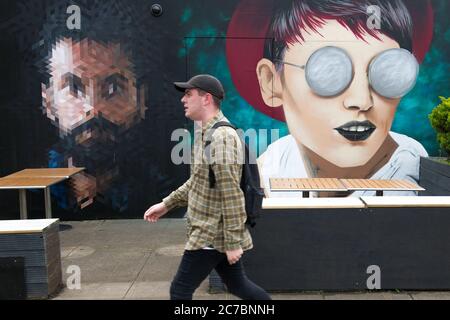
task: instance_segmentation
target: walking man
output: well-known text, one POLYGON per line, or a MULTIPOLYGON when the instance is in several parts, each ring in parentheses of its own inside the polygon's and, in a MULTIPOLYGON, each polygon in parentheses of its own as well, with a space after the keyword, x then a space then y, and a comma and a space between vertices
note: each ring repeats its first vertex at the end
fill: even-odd
POLYGON ((184 106, 185 116, 194 121, 196 126, 193 158, 190 179, 161 202, 150 207, 144 214, 144 219, 153 223, 170 210, 179 206, 188 206, 187 215, 187 231, 188 239, 179 268, 170 288, 170 296, 172 300, 191 300, 194 292, 213 269, 217 271, 230 292, 240 298, 248 300, 269 300, 270 296, 246 277, 241 260, 243 253, 253 247, 251 236, 245 225, 246 218, 244 194, 240 188, 242 172, 242 163, 239 159, 242 149, 241 141, 235 130, 229 127, 220 127, 212 131, 211 128, 218 122, 227 121, 220 108, 224 95, 224 89, 219 80, 210 75, 196 75, 187 82, 174 82, 176 89, 185 93, 181 100, 184 106), (209 165, 207 159, 214 159, 210 164, 216 180, 214 189, 210 187, 209 176, 209 165), (207 139, 211 140, 209 158, 204 154, 205 144, 207 139))

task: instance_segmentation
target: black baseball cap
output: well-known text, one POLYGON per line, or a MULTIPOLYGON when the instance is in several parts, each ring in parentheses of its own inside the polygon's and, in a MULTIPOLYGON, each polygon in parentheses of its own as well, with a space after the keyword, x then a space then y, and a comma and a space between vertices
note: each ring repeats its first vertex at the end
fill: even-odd
POLYGON ((201 74, 193 77, 186 82, 174 82, 175 88, 180 91, 185 92, 186 89, 200 89, 211 94, 221 100, 223 100, 224 96, 224 91, 223 87, 221 83, 218 79, 213 76, 206 74, 201 74))

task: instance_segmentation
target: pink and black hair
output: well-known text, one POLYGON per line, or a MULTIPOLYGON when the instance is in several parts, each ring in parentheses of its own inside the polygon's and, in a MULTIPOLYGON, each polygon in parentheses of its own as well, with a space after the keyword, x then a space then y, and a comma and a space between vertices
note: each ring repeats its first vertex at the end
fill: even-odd
POLYGON ((364 41, 364 36, 368 34, 379 40, 379 32, 386 35, 399 43, 400 47, 412 51, 413 25, 411 15, 402 0, 313 0, 289 1, 285 0, 278 4, 269 29, 266 42, 264 56, 269 59, 283 60, 285 50, 288 45, 304 41, 304 36, 306 28, 315 31, 324 25, 326 20, 335 20, 347 29, 351 30, 356 37, 364 41), (380 10, 380 30, 371 28, 366 24, 369 17, 368 10, 369 6, 377 6, 380 10))

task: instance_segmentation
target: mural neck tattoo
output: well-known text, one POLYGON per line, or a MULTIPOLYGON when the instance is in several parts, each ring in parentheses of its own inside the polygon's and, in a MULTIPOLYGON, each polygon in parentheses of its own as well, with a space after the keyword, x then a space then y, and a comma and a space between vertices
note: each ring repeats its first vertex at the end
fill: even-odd
POLYGON ((389 134, 382 145, 371 159, 365 164, 361 166, 343 168, 338 166, 323 158, 311 150, 304 146, 300 145, 301 154, 304 160, 305 166, 309 176, 311 177, 326 178, 332 177, 337 178, 369 178, 387 163, 397 148, 399 146, 389 134))

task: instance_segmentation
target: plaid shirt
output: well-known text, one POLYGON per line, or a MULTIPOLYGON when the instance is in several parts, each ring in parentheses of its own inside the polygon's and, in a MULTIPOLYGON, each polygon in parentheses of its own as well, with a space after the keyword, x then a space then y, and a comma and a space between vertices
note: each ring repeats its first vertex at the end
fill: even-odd
POLYGON ((241 248, 247 250, 252 248, 252 239, 245 225, 246 217, 244 196, 240 186, 242 171, 242 145, 239 137, 234 129, 227 127, 220 127, 213 131, 210 147, 204 149, 206 141, 210 135, 212 126, 219 121, 228 121, 220 110, 217 115, 201 128, 196 129, 195 133, 193 160, 191 167, 191 174, 189 180, 163 200, 164 203, 169 210, 179 206, 188 206, 187 215, 187 235, 188 239, 185 250, 197 250, 211 245, 217 250, 222 252, 241 248), (209 166, 210 162, 216 179, 215 189, 209 187, 209 166))

